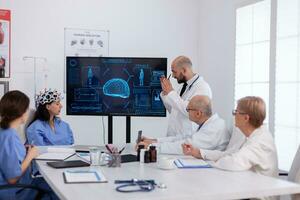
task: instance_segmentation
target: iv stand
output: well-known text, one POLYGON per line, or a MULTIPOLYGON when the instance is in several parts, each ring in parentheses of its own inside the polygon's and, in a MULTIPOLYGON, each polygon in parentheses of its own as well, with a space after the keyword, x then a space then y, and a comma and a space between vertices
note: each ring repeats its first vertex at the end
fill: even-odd
POLYGON ((34 64, 34 99, 36 103, 37 86, 36 88, 36 84, 37 78, 36 71, 36 66, 37 60, 41 60, 45 62, 46 64, 47 60, 45 57, 28 56, 24 56, 23 59, 23 61, 29 60, 33 60, 34 64))

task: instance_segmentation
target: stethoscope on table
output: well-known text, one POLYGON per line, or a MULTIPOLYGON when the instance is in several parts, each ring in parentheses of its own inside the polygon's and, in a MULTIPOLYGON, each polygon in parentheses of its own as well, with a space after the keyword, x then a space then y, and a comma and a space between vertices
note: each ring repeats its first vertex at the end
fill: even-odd
POLYGON ((123 184, 116 187, 116 191, 125 193, 136 192, 149 192, 154 190, 156 185, 158 188, 165 189, 166 187, 166 185, 162 183, 157 184, 154 180, 144 180, 132 179, 130 180, 115 180, 115 184, 123 184))

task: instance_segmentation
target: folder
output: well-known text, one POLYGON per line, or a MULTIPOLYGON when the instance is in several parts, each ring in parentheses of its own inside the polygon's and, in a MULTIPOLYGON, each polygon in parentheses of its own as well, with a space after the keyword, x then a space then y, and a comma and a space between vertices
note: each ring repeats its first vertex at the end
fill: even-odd
POLYGON ((204 160, 192 158, 183 158, 181 159, 177 159, 174 161, 175 165, 179 168, 211 168, 211 165, 210 165, 206 162, 204 160))

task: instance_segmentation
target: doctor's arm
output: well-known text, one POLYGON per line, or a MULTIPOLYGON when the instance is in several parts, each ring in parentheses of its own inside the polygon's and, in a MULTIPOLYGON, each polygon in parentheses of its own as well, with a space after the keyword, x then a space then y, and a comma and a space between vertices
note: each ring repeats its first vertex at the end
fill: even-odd
POLYGON ((222 131, 218 131, 214 130, 217 128, 213 127, 213 128, 206 127, 193 134, 191 138, 187 140, 187 143, 184 143, 182 146, 183 153, 186 155, 190 155, 196 158, 202 159, 206 159, 206 151, 211 152, 213 153, 211 154, 217 154, 221 153, 221 151, 215 150, 218 146, 219 144, 219 140, 218 135, 223 134, 223 132, 222 131))
POLYGON ((259 154, 261 154, 261 153, 258 149, 252 148, 248 146, 249 147, 244 147, 237 152, 232 154, 226 155, 218 160, 218 161, 211 163, 212 166, 218 168, 231 171, 243 171, 251 169, 251 168, 259 162, 261 156, 264 156, 259 154))
POLYGON ((184 143, 184 140, 179 140, 177 141, 169 142, 165 142, 157 143, 158 148, 160 153, 165 154, 177 154, 182 155, 183 153, 181 145, 184 143))
POLYGON ((177 110, 183 114, 187 116, 188 116, 188 112, 186 110, 187 104, 188 106, 189 101, 184 101, 179 95, 173 88, 171 83, 169 79, 164 78, 162 79, 161 80, 161 85, 163 92, 162 90, 162 95, 165 95, 165 101, 168 102, 168 103, 172 109, 176 109, 177 110))
POLYGON ((188 112, 186 110, 187 106, 189 102, 188 100, 183 100, 178 94, 175 90, 172 90, 166 97, 166 98, 172 107, 172 108, 177 110, 183 114, 188 117, 188 112))
POLYGON ((166 98, 166 95, 163 94, 163 92, 161 92, 160 95, 162 101, 165 107, 170 114, 172 109, 172 108, 170 104, 170 102, 169 104, 166 98))
POLYGON ((10 137, 2 143, 2 147, 3 151, 1 153, 1 158, 6 162, 2 162, 0 166, 0 170, 9 184, 15 184, 28 168, 33 158, 34 158, 38 155, 38 151, 36 147, 29 147, 28 150, 27 154, 24 160, 20 164, 19 156, 20 152, 20 148, 15 148, 20 145, 19 144, 14 138, 15 137, 10 137))
POLYGON ((28 168, 30 165, 32 160, 39 155, 37 147, 33 146, 29 146, 28 149, 28 151, 26 156, 21 165, 21 176, 16 177, 12 178, 11 178, 7 180, 9 184, 16 184, 17 182, 24 173, 28 168))

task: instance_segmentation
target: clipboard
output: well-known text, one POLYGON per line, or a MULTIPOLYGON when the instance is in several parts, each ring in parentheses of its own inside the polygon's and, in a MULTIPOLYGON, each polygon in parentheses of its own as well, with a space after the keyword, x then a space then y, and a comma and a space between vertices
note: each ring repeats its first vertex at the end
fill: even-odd
POLYGON ((64 182, 67 184, 86 183, 104 183, 108 182, 107 180, 100 170, 67 170, 63 172, 63 174, 64 182))
POLYGON ((208 163, 203 160, 197 159, 176 159, 174 162, 177 167, 180 168, 212 168, 212 166, 208 164, 208 163))

